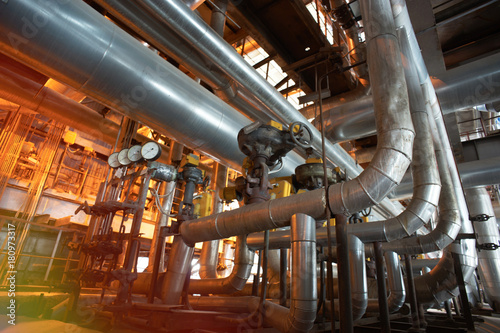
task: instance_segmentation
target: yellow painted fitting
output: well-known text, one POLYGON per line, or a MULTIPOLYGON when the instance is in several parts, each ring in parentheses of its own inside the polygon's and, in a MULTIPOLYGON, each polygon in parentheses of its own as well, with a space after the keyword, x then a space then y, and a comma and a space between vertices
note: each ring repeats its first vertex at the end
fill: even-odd
POLYGON ((309 158, 306 160, 306 164, 320 163, 324 163, 323 162, 322 158, 309 158))
POLYGON ((77 134, 76 132, 71 131, 67 131, 64 136, 63 139, 64 142, 70 145, 74 144, 76 140, 77 134))
POLYGON ((188 154, 184 156, 181 162, 180 167, 184 167, 185 165, 190 164, 196 166, 200 165, 199 164, 199 156, 198 156, 194 154, 188 154))
POLYGON ((272 120, 271 120, 266 124, 276 128, 281 131, 282 129, 283 131, 283 126, 282 124, 272 120))
POLYGON ((209 192, 205 192, 200 195, 202 196, 193 200, 194 208, 194 214, 200 217, 203 217, 211 215, 212 211, 212 194, 209 192))
POLYGON ((275 186, 269 191, 271 196, 271 199, 287 197, 291 195, 292 191, 292 187, 291 183, 285 180, 282 180, 272 184, 277 184, 277 186, 275 186))

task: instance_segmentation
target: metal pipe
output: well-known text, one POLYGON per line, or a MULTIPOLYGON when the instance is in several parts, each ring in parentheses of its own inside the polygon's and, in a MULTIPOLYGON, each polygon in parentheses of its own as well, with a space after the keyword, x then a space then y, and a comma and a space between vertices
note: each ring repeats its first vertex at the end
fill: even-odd
MULTIPOLYGON (((390 292, 389 296, 387 299, 388 309, 389 313, 393 313, 397 311, 402 307, 405 302, 406 293, 403 279, 402 270, 398 256, 395 252, 384 252, 387 274, 388 288, 390 292)), ((378 311, 379 304, 375 298, 368 300, 367 312, 374 312, 378 311)))
POLYGON ((410 236, 428 222, 435 212, 438 203, 441 186, 434 152, 430 125, 417 75, 415 68, 409 61, 409 47, 403 27, 398 33, 403 57, 403 66, 409 94, 410 110, 416 134, 413 150, 414 160, 412 164, 412 175, 414 180, 413 197, 410 203, 403 213, 396 217, 385 221, 370 223, 369 227, 364 224, 349 224, 349 232, 354 233, 364 242, 382 241, 388 242, 410 236))
POLYGON ((196 9, 206 1, 204 0, 182 0, 190 9, 194 11, 196 9))
MULTIPOLYGON (((265 322, 281 332, 309 332, 313 325, 316 317, 317 299, 317 282, 315 228, 316 222, 313 218, 303 214, 295 214, 290 222, 292 233, 292 264, 290 309, 271 302, 266 302, 263 313, 265 322)), ((259 308, 259 298, 255 297, 202 297, 189 300, 190 304, 195 308, 208 310, 215 307, 221 310, 252 313, 259 308)))
POLYGON ((471 220, 478 216, 485 215, 483 219, 478 218, 473 222, 474 230, 479 248, 478 255, 478 267, 480 278, 485 292, 486 298, 491 307, 496 311, 500 311, 500 249, 494 247, 500 245, 500 235, 490 197, 489 192, 483 187, 467 189, 465 192, 471 220), (481 245, 486 245, 491 244, 491 251, 485 247, 481 250, 481 245))
POLYGON ((387 333, 391 331, 390 325, 388 304, 385 278, 384 263, 384 259, 382 247, 380 242, 374 242, 373 244, 375 261, 376 265, 376 270, 378 293, 378 306, 380 317, 381 332, 387 333))
MULTIPOLYGON (((489 103, 500 99, 500 57, 498 53, 482 59, 450 70, 432 79, 421 81, 430 84, 435 90, 444 114, 456 112, 462 109, 489 103)), ((336 119, 327 125, 327 137, 331 142, 336 143, 374 135, 376 131, 373 114, 373 104, 370 96, 362 97, 353 101, 348 100, 344 103, 338 103, 336 96, 324 101, 324 112, 326 112, 326 118, 336 119)), ((303 109, 306 115, 314 117, 312 111, 314 106, 309 106, 303 109)), ((404 26, 407 30, 412 27, 405 24, 397 23, 397 26, 404 26)), ((417 50, 421 51, 416 44, 417 50)))
MULTIPOLYGON (((458 164, 458 169, 463 187, 466 189, 481 186, 487 186, 493 184, 500 184, 500 157, 493 157, 495 158, 484 159, 468 162, 458 164)), ((403 179, 398 187, 390 194, 390 198, 396 200, 404 200, 411 197, 412 185, 411 175, 407 174, 403 179)))
POLYGON ((364 244, 356 237, 352 235, 349 235, 349 257, 350 269, 351 293, 350 297, 352 302, 352 310, 343 302, 343 306, 349 311, 352 311, 352 318, 354 321, 360 319, 366 311, 368 302, 368 296, 367 283, 364 244))
POLYGON ((96 0, 97 3, 104 8, 116 18, 163 53, 173 58, 176 62, 190 70, 194 75, 210 85, 216 95, 229 104, 254 118, 267 122, 269 119, 261 110, 266 107, 254 99, 245 98, 249 93, 242 91, 242 87, 228 79, 224 73, 187 43, 170 29, 153 18, 139 5, 130 1, 108 0, 96 0))
POLYGON ((46 83, 41 79, 42 75, 2 54, 0 54, 0 97, 8 101, 18 104, 43 115, 93 136, 95 138, 114 145, 119 127, 119 125, 109 120, 104 118, 96 112, 71 99, 60 94, 43 85, 46 83))
MULTIPOLYGON (((390 12, 386 13, 389 3, 384 5, 372 6, 365 15, 366 22, 370 22, 370 16, 376 16, 378 20, 383 18, 383 22, 390 22, 382 25, 365 23, 368 41, 368 55, 371 78, 374 85, 373 94, 376 101, 377 117, 377 125, 379 134, 377 153, 373 161, 356 179, 328 187, 328 207, 333 214, 341 213, 346 214, 359 211, 369 206, 379 203, 397 183, 411 161, 411 152, 414 133, 409 114, 407 94, 397 40, 394 33, 390 12), (384 97, 387 92, 391 93, 389 97, 384 97)), ((307 214, 314 218, 324 217, 326 205, 323 188, 313 191, 240 208, 235 210, 214 215, 185 223, 181 227, 181 233, 186 241, 191 244, 202 241, 222 238, 286 226, 294 213, 307 214)))
POLYGON ((268 322, 275 328, 282 332, 308 332, 312 327, 316 318, 317 294, 315 224, 315 219, 303 214, 295 214, 290 222, 292 233, 292 242, 291 297, 289 310, 279 305, 269 302, 266 303, 264 315, 266 322, 268 322), (280 316, 279 313, 284 313, 284 316, 280 316))
POLYGON ((254 257, 255 251, 249 250, 246 244, 246 236, 238 236, 236 241, 235 262, 232 272, 228 277, 217 279, 218 278, 212 279, 206 278, 198 280, 192 279, 189 286, 189 292, 193 294, 230 294, 242 290, 251 274, 251 269, 254 263, 254 257))
MULTIPOLYGON (((415 84, 416 75, 409 63, 405 61, 405 71, 407 75, 408 87, 410 93, 410 109, 417 136, 413 148, 413 154, 415 158, 412 168, 415 185, 413 199, 404 212, 397 216, 388 220, 359 224, 349 224, 347 228, 348 232, 358 237, 364 242, 382 241, 388 242, 412 235, 416 231, 429 221, 436 209, 438 202, 441 187, 431 135, 429 122, 425 108, 418 96, 421 92, 418 82, 415 84)), ((270 234, 270 248, 289 247, 289 233, 284 231, 277 231, 270 234)), ((263 243, 261 234, 254 234, 249 236, 248 243, 251 248, 260 248, 263 243)), ((317 240, 319 244, 325 245, 327 235, 325 227, 317 230, 317 240)))
MULTIPOLYGON (((139 0, 139 4, 152 15, 170 28, 187 41, 201 53, 208 57, 210 61, 216 64, 227 74, 239 84, 255 94, 258 100, 269 106, 273 113, 272 118, 277 118, 284 123, 288 124, 294 121, 299 121, 305 124, 312 132, 314 145, 318 150, 321 141, 319 131, 314 127, 271 85, 228 44, 203 21, 191 11, 180 1, 150 0, 139 0)), ((355 177, 361 170, 353 164, 349 155, 339 146, 330 145, 329 159, 334 155, 334 163, 346 169, 349 176, 355 177)))
POLYGON ((342 332, 353 332, 352 298, 351 287, 350 270, 348 246, 348 237, 346 228, 347 222, 347 217, 342 214, 337 214, 335 217, 335 225, 337 245, 338 288, 339 288, 339 303, 343 305, 339 307, 340 319, 340 328, 342 332))
MULTIPOLYGON (((139 3, 154 16, 175 31, 221 68, 226 73, 242 86, 253 92, 258 99, 272 110, 270 117, 276 118, 284 123, 290 123, 294 121, 299 121, 305 124, 311 131, 313 138, 313 146, 320 152, 321 138, 319 131, 314 127, 275 89, 228 44, 207 26, 208 25, 190 11, 181 3, 177 1, 153 0, 141 0, 139 3)), ((352 178, 358 175, 361 169, 341 147, 328 142, 326 146, 328 158, 335 164, 346 170, 347 176, 352 178)), ((400 74, 397 69, 399 64, 387 61, 389 68, 384 66, 379 69, 384 73, 394 73, 394 77, 388 80, 390 87, 383 88, 399 87, 394 93, 394 97, 403 91, 397 79, 400 74)), ((405 110, 406 99, 402 98, 400 104, 394 107, 398 110, 405 110)), ((382 206, 390 211, 395 209, 387 201, 383 201, 382 206)), ((412 137, 413 133, 404 133, 404 125, 400 129, 406 139, 412 137)), ((400 140, 405 144, 411 143, 411 139, 400 140)), ((404 153, 408 151, 407 147, 400 147, 404 153)), ((374 203, 379 203, 383 198, 374 203)), ((378 64, 374 70, 378 70, 378 64)), ((397 120, 394 124, 400 124, 397 120)), ((407 129, 412 132, 411 128, 407 129)))
MULTIPOLYGON (((401 239, 390 243, 386 243, 382 245, 385 251, 393 251, 402 254, 415 254, 426 253, 441 250, 453 242, 458 234, 461 228, 459 209, 455 195, 449 171, 446 167, 440 167, 439 170, 442 185, 441 192, 441 196, 439 200, 439 213, 438 222, 434 230, 427 234, 422 236, 401 239)), ((436 156, 440 166, 446 163, 443 151, 436 149, 436 156)))
POLYGON ((405 261, 408 291, 409 301, 411 310, 412 326, 413 329, 419 329, 420 325, 419 319, 417 298, 414 281, 412 263, 412 259, 410 255, 405 255, 405 261))
POLYGON ((18 110, 20 106, 16 104, 6 100, 0 98, 0 110, 7 111, 7 112, 14 111, 18 110))
MULTIPOLYGON (((168 130, 169 136, 193 149, 211 156, 237 169, 244 155, 240 152, 235 138, 240 129, 249 124, 250 120, 225 104, 205 89, 196 84, 181 72, 145 47, 82 2, 66 2, 49 6, 45 3, 23 0, 0 4, 0 29, 9 33, 0 35, 0 51, 36 68, 41 72, 76 89, 110 107, 126 114, 160 132, 168 130), (27 42, 22 22, 29 18, 37 17, 43 13, 43 25, 39 26, 27 42)), ((302 160, 296 153, 287 154, 283 174, 290 174, 302 160)))
MULTIPOLYGON (((203 242, 203 246, 200 255, 199 263, 200 265, 199 274, 201 279, 213 279, 217 278, 217 263, 219 251, 219 240, 215 240, 211 241, 203 242)), ((191 286, 194 280, 191 280, 190 287, 191 286)))
POLYGON ((288 260, 288 255, 287 257, 288 251, 285 249, 280 249, 280 263, 279 286, 279 301, 280 305, 285 306, 286 306, 287 298, 287 282, 288 260))

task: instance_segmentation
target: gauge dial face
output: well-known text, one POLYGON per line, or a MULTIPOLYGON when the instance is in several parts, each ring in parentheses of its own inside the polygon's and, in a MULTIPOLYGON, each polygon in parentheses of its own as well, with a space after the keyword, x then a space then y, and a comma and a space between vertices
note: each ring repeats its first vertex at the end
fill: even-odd
POLYGON ((141 154, 144 159, 149 161, 153 161, 158 159, 161 155, 161 146, 156 142, 151 141, 143 145, 141 150, 141 154))
POLYGON ((128 154, 129 149, 124 149, 120 151, 118 156, 118 160, 121 165, 126 166, 132 163, 130 159, 129 161, 128 154))
POLYGON ((141 152, 142 146, 138 145, 135 145, 128 149, 128 159, 132 162, 136 162, 140 161, 143 157, 142 158, 141 152))
POLYGON ((122 166, 120 162, 118 161, 118 157, 119 153, 117 152, 113 153, 108 157, 108 165, 112 168, 117 168, 122 166))

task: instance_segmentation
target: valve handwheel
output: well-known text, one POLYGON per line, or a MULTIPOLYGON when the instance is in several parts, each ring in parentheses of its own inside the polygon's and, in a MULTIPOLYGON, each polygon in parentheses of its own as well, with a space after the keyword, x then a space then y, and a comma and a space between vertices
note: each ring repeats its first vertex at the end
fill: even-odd
POLYGON ((298 146, 305 149, 310 148, 312 143, 312 133, 311 131, 304 123, 300 122, 292 122, 289 127, 290 131, 290 136, 293 142, 298 146))

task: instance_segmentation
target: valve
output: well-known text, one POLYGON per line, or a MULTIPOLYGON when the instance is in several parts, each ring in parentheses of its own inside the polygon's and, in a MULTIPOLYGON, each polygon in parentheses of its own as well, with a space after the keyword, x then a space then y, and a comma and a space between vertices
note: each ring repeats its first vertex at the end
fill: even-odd
POLYGON ((300 122, 292 122, 289 127, 291 140, 298 146, 305 149, 311 148, 312 142, 312 133, 310 129, 304 124, 300 122))

